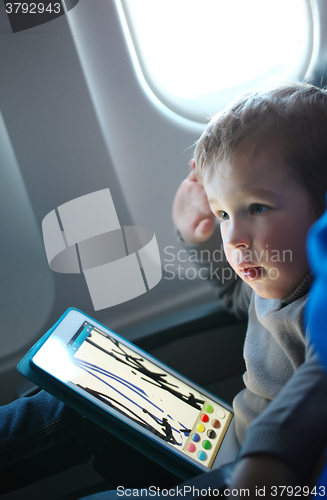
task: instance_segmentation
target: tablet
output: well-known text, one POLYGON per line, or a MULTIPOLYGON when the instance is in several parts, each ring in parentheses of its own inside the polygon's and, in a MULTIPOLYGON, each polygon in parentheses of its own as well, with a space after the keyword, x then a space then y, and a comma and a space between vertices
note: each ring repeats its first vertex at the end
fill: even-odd
MULTIPOLYGON (((125 339, 76 309, 69 309, 49 332, 32 348, 19 365, 18 369, 21 373, 107 429, 142 450, 145 444, 157 449, 152 458, 164 453, 166 465, 171 459, 171 470, 187 470, 195 474, 213 469, 235 459, 240 448, 235 434, 233 408, 228 404, 194 383, 125 339)), ((182 479, 191 476, 181 473, 182 479)))

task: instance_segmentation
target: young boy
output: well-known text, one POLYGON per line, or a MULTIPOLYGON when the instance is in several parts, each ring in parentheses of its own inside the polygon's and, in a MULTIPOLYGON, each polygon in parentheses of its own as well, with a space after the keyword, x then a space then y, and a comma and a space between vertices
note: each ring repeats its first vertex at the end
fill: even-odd
MULTIPOLYGON (((287 484, 300 485, 300 479, 306 480, 327 441, 327 380, 311 348, 307 348, 302 322, 302 315, 311 278, 305 252, 305 240, 308 229, 324 210, 324 198, 327 187, 327 92, 307 85, 296 85, 244 97, 213 119, 198 142, 195 153, 195 168, 178 190, 173 209, 175 223, 186 243, 206 245, 214 250, 221 237, 215 233, 215 215, 219 218, 225 253, 238 278, 219 284, 220 293, 227 307, 238 314, 249 311, 249 324, 245 347, 247 370, 244 378, 247 387, 234 401, 238 436, 243 445, 242 459, 233 483, 235 488, 267 486, 270 479, 272 497, 281 496, 272 488, 287 484)), ((20 400, 0 409, 0 471, 2 492, 35 481, 75 464, 86 462, 93 453, 97 457, 97 448, 104 450, 102 466, 110 475, 117 459, 110 437, 87 420, 42 390, 36 397, 20 400)), ((205 485, 215 487, 214 471, 203 476, 205 485)), ((122 484, 127 486, 129 471, 122 484)))
MULTIPOLYGON (((246 369, 244 376, 245 388, 234 400, 237 435, 243 446, 242 456, 258 456, 272 459, 273 466, 277 467, 276 458, 301 477, 306 478, 327 440, 327 398, 327 383, 314 354, 309 347, 303 325, 303 312, 312 278, 306 256, 306 235, 311 225, 324 211, 327 182, 327 92, 310 85, 299 85, 284 86, 263 92, 255 92, 242 97, 223 112, 213 117, 196 145, 195 160, 191 161, 192 171, 177 192, 173 208, 173 219, 182 239, 189 244, 200 244, 213 251, 220 243, 220 237, 217 233, 215 219, 218 218, 224 251, 229 264, 239 278, 231 274, 228 283, 217 283, 220 294, 228 308, 239 315, 248 310, 249 321, 244 350, 246 369), (245 439, 245 432, 252 421, 256 422, 249 428, 245 439)), ((258 477, 258 461, 252 459, 258 477)), ((250 468, 244 473, 252 474, 250 468)))

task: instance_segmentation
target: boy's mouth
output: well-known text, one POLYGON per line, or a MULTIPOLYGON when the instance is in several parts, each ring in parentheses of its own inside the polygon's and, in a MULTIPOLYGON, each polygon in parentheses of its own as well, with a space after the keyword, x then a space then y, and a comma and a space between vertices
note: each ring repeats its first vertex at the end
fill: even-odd
POLYGON ((241 268, 241 272, 244 279, 246 279, 250 281, 253 281, 257 279, 263 278, 264 268, 260 266, 255 266, 257 267, 253 267, 241 268))

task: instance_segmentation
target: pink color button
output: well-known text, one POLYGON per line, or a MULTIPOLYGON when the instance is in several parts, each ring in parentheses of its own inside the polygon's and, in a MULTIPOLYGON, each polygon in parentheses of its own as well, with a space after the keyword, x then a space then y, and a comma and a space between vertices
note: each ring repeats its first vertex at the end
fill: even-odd
POLYGON ((196 447, 193 443, 189 443, 188 445, 187 443, 187 450, 191 453, 192 453, 196 451, 196 447))

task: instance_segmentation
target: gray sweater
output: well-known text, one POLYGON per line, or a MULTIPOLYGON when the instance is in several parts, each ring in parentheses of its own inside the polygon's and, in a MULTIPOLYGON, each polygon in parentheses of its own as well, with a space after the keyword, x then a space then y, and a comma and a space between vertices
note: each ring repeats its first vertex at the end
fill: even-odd
POLYGON ((221 280, 222 270, 230 267, 226 260, 214 260, 214 251, 222 247, 219 229, 210 240, 193 248, 209 250, 212 259, 198 264, 210 268, 210 273, 217 288, 217 294, 229 311, 242 318, 248 312, 249 322, 244 347, 244 357, 246 364, 246 371, 244 375, 245 389, 236 396, 233 403, 236 421, 236 431, 242 446, 242 456, 260 453, 266 453, 278 456, 285 461, 302 477, 309 473, 317 458, 327 443, 327 379, 309 342, 309 337, 304 330, 303 315, 308 293, 312 280, 311 274, 305 277, 295 290, 289 295, 280 300, 264 299, 256 294, 250 287, 233 273, 224 273, 225 279, 221 280))
POLYGON ((249 322, 244 347, 244 357, 246 364, 246 371, 243 378, 246 388, 235 397, 233 404, 236 416, 237 433, 239 440, 243 443, 246 428, 268 405, 278 394, 297 369, 306 360, 306 345, 303 327, 303 314, 308 290, 312 281, 311 276, 307 276, 297 289, 296 293, 292 293, 293 299, 280 301, 264 299, 253 292, 249 307, 249 322))

